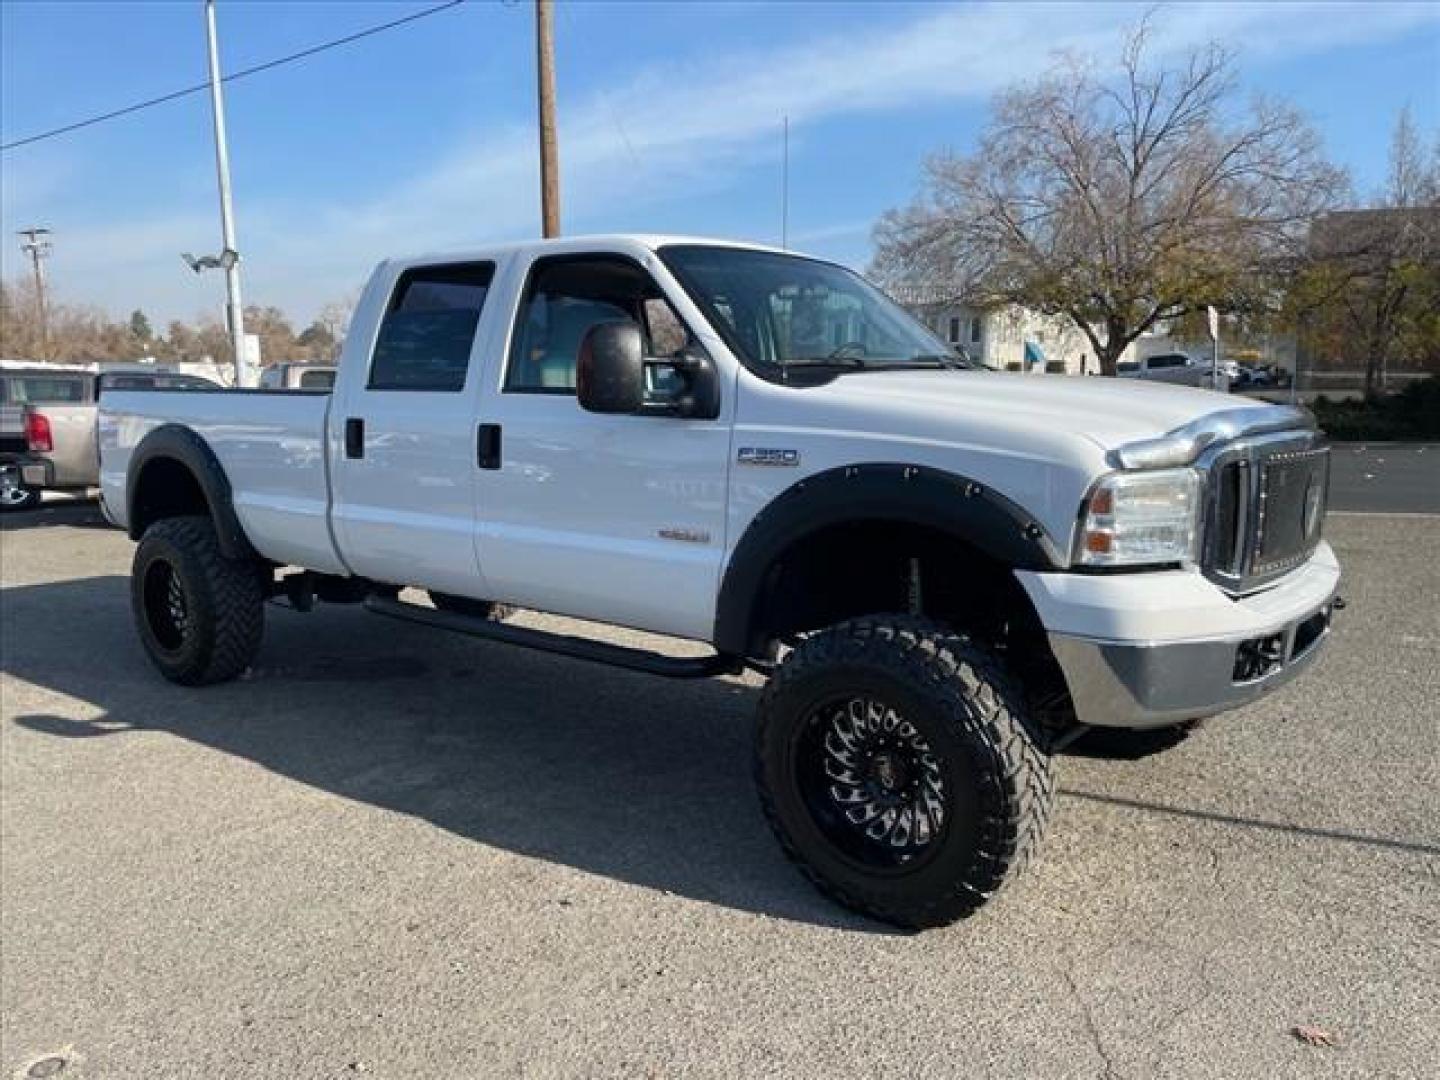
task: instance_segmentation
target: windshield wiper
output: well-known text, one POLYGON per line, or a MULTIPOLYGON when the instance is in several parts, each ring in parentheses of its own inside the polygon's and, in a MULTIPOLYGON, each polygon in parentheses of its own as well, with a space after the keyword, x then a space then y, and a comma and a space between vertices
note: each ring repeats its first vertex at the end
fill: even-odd
POLYGON ((973 370, 974 366, 955 354, 949 353, 936 353, 934 354, 921 354, 909 358, 910 362, 921 363, 933 362, 952 370, 973 370))
POLYGON ((794 358, 786 361, 780 366, 787 368, 837 368, 862 369, 868 366, 864 358, 857 356, 837 355, 839 356, 794 358))

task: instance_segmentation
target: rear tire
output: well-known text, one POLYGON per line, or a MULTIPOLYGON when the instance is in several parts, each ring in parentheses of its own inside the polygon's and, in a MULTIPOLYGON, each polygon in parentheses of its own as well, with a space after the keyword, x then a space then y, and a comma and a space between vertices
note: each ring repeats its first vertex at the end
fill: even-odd
POLYGON ((187 686, 207 685, 234 679, 251 665, 263 636, 264 596, 260 567, 256 562, 228 559, 220 552, 213 523, 205 517, 178 517, 159 520, 147 529, 136 550, 131 577, 132 609, 141 640, 151 661, 166 679, 187 686))
POLYGON ((915 929, 945 925, 974 912, 1026 863, 1043 833, 1053 801, 1052 763, 1024 712, 1024 698, 993 656, 964 636, 922 618, 888 614, 849 621, 813 635, 788 656, 761 696, 755 744, 755 769, 763 810, 786 854, 820 890, 846 906, 887 922, 915 929))
POLYGON ((433 591, 428 591, 428 595, 433 605, 437 610, 497 621, 502 621, 515 611, 514 607, 490 601, 476 599, 433 591))

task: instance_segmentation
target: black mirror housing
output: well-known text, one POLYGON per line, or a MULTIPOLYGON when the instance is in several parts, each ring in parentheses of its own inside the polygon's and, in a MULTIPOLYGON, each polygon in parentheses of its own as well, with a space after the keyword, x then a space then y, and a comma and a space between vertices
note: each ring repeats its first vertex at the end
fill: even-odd
POLYGON ((642 409, 645 391, 643 334, 638 324, 627 319, 595 324, 587 331, 580 345, 577 358, 576 389, 579 404, 587 411, 609 414, 634 414, 642 409))

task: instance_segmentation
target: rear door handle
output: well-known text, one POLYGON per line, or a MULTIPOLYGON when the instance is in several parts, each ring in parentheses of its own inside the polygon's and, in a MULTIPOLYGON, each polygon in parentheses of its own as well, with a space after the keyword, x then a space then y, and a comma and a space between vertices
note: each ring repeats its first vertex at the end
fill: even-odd
POLYGON ((501 454, 502 442, 500 424, 480 424, 477 431, 477 463, 480 469, 497 470, 501 468, 501 454))
POLYGON ((347 458, 355 459, 364 458, 364 418, 346 418, 345 425, 345 453, 347 458))

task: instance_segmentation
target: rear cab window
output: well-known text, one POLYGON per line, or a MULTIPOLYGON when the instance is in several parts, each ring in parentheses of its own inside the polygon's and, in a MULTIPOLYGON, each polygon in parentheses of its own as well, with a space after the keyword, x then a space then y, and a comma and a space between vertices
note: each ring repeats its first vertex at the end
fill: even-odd
POLYGON ((496 267, 491 262, 415 267, 400 274, 380 326, 372 356, 367 390, 457 392, 464 388, 475 334, 496 267))
POLYGON ((91 386, 93 379, 85 376, 8 375, 3 379, 5 404, 80 404, 92 400, 91 386))

